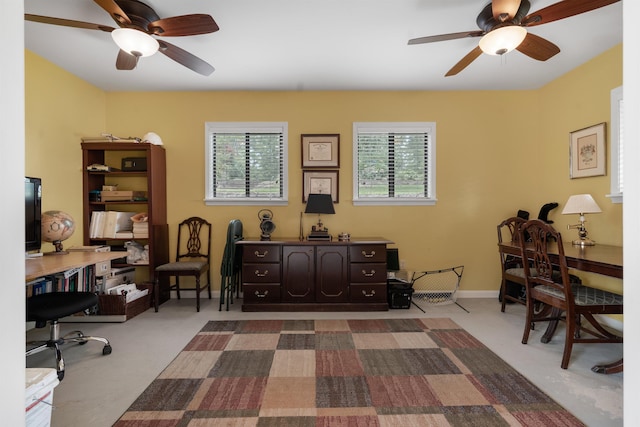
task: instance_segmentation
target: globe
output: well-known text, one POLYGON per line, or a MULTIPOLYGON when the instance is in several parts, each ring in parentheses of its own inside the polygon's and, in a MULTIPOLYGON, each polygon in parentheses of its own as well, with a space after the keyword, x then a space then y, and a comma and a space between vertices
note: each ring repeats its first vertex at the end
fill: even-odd
POLYGON ((62 211, 54 210, 43 212, 41 216, 41 240, 52 243, 56 250, 52 254, 63 254, 67 253, 63 248, 62 242, 72 236, 75 230, 75 221, 69 214, 62 211))

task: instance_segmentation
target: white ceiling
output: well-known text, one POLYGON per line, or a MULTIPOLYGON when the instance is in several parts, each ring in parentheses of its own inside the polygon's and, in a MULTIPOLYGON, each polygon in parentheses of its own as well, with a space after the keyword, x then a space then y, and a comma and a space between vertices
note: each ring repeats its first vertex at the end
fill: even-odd
MULTIPOLYGON (((562 20, 527 29, 555 43, 562 51, 546 62, 538 62, 514 50, 502 57, 482 55, 456 76, 443 77, 448 70, 477 45, 479 37, 408 46, 407 41, 411 38, 457 32, 478 30, 475 17, 489 1, 482 0, 209 0, 143 0, 162 18, 194 13, 204 13, 212 16, 220 28, 218 32, 205 35, 167 38, 168 41, 210 63, 217 70, 207 77, 195 73, 161 54, 141 59, 136 70, 120 72, 114 68, 118 49, 108 33, 25 21, 25 47, 105 91, 310 90, 504 90, 538 88, 601 53, 622 42, 622 2, 562 20)), ((117 27, 108 14, 91 0, 24 0, 25 13, 82 21, 117 27)), ((531 0, 531 13, 558 0, 531 0)))

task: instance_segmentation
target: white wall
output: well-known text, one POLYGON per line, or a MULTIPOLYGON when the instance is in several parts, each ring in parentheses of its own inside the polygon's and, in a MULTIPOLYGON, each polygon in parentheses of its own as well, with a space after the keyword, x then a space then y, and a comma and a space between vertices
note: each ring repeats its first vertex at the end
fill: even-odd
POLYGON ((636 1, 623 1, 623 59, 623 83, 625 139, 624 162, 626 166, 624 172, 625 187, 624 192, 623 220, 624 260, 624 297, 625 301, 624 328, 625 335, 624 354, 625 363, 624 372, 624 426, 640 426, 640 409, 638 405, 638 396, 640 396, 640 318, 640 269, 640 249, 638 245, 640 238, 640 223, 637 218, 640 210, 640 169, 636 166, 640 159, 640 77, 640 28, 635 19, 640 13, 640 4, 636 1))
POLYGON ((24 172, 25 168, 24 141, 24 9, 22 1, 8 0, 0 0, 0 9, 4 15, 0 27, 0 40, 3 40, 3 59, 0 64, 0 147, 5 159, 0 170, 1 193, 4 206, 12 206, 0 210, 0 224, 4 224, 2 244, 0 251, 0 266, 2 273, 2 302, 0 310, 0 337, 3 369, 0 384, 0 413, 2 417, 2 424, 8 426, 23 426, 25 422, 24 371, 25 365, 24 246, 24 172))

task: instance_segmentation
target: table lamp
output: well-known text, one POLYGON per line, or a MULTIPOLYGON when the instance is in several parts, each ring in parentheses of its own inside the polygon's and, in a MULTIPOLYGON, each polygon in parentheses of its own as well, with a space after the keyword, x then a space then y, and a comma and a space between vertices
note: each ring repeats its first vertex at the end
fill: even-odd
POLYGON ((308 240, 331 240, 331 236, 328 232, 327 228, 323 226, 320 215, 323 214, 335 214, 332 198, 331 194, 317 194, 313 193, 308 195, 307 204, 306 203, 305 213, 318 213, 318 221, 317 225, 312 226, 312 231, 307 237, 308 240))
POLYGON ((602 213, 601 209, 590 194, 579 194, 570 196, 561 214, 580 214, 580 224, 568 225, 566 229, 578 229, 579 239, 572 241, 572 244, 578 246, 591 246, 595 245, 595 242, 587 237, 588 233, 585 226, 585 213, 602 213))

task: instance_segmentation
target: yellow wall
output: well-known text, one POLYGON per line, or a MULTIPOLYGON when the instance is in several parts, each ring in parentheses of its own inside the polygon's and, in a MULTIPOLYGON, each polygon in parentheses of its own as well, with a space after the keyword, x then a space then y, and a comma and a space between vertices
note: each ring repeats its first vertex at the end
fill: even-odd
MULTIPOLYGON (((496 290, 499 283, 499 265, 496 248, 496 224, 524 208, 535 218, 544 203, 555 201, 562 205, 549 216, 563 230, 577 218, 563 218, 560 212, 568 196, 580 192, 591 192, 605 212, 589 218, 591 237, 603 243, 621 244, 622 222, 620 205, 613 205, 603 196, 609 192, 609 177, 570 180, 568 170, 568 140, 570 131, 609 120, 609 91, 622 83, 622 48, 616 47, 541 89, 530 91, 422 92, 137 92, 105 93, 90 87, 82 93, 82 82, 68 77, 55 86, 71 86, 72 98, 92 98, 98 106, 90 124, 79 125, 88 111, 81 109, 73 134, 59 135, 55 143, 74 153, 68 169, 61 172, 79 180, 80 136, 95 136, 104 131, 122 136, 140 136, 152 130, 161 136, 167 151, 168 219, 172 231, 171 252, 174 245, 175 225, 186 216, 197 215, 210 219, 214 226, 214 266, 221 260, 228 220, 236 218, 243 220, 246 236, 259 235, 257 212, 264 207, 272 209, 277 227, 274 237, 298 237, 299 212, 304 210, 301 197, 300 133, 337 133, 341 134, 339 202, 334 216, 324 216, 323 220, 333 234, 346 230, 354 236, 382 236, 395 241, 409 270, 437 269, 462 264, 466 266, 461 288, 468 290, 496 290), (437 206, 353 207, 352 202, 352 123, 356 121, 433 121, 437 123, 437 206), (204 205, 204 124, 208 121, 286 121, 289 125, 289 205, 285 207, 258 206, 242 207, 204 205)), ((27 96, 27 164, 34 157, 31 127, 40 126, 46 111, 35 110, 34 97, 27 96)), ((57 206, 80 205, 80 186, 74 193, 59 189, 57 206)), ((27 55, 27 69, 37 66, 65 73, 33 55, 27 55)), ((45 73, 33 76, 42 86, 52 83, 45 73)), ((40 163, 36 170, 42 168, 49 176, 54 167, 40 163)), ((309 229, 315 218, 305 217, 305 229, 309 229)), ((50 123, 61 112, 57 110, 45 122, 50 123)), ((30 91, 32 73, 27 73, 27 87, 30 91)), ((49 101, 48 109, 56 109, 55 103, 49 101)))

